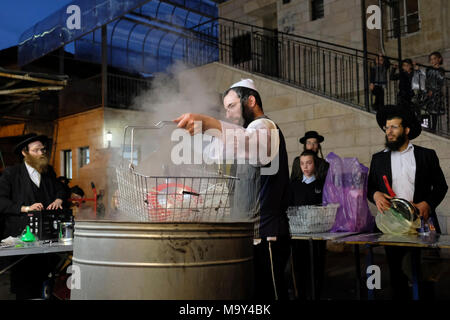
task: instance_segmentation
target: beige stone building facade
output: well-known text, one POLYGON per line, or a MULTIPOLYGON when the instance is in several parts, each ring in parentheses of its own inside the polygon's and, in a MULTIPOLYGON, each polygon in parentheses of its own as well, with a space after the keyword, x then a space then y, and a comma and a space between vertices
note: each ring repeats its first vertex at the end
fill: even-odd
MULTIPOLYGON (((225 18, 270 29, 276 29, 280 32, 297 35, 362 50, 363 46, 361 0, 323 0, 319 1, 311 0, 252 0, 248 1, 230 0, 219 5, 219 16, 225 18), (315 3, 319 3, 319 18, 314 17, 316 9, 315 3)), ((427 55, 433 51, 439 51, 443 54, 447 68, 450 63, 450 3, 446 0, 400 0, 401 8, 402 42, 402 58, 412 58, 420 63, 428 63, 427 55)), ((382 29, 367 30, 368 51, 374 53, 383 52, 386 56, 397 57, 397 40, 392 31, 394 27, 395 17, 394 11, 383 1, 373 0, 366 0, 366 7, 373 5, 379 6, 381 10, 382 29)), ((370 18, 371 14, 366 14, 366 18, 370 18)))

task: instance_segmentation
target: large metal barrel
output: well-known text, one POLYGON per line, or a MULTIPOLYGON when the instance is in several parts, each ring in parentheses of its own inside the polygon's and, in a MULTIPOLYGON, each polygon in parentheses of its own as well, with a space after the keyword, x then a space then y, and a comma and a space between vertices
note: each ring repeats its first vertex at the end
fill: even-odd
POLYGON ((253 283, 253 253, 252 249, 253 223, 144 223, 101 221, 77 221, 75 225, 73 260, 73 276, 79 277, 79 286, 72 286, 71 299, 195 299, 244 299, 251 298, 253 283))

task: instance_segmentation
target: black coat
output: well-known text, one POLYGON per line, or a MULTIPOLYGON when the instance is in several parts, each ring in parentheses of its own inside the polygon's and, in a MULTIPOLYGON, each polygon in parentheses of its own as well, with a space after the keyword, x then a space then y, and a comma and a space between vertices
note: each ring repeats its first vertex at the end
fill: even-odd
POLYGON ((62 183, 58 182, 53 168, 49 166, 48 171, 41 174, 41 181, 40 185, 42 197, 37 199, 33 188, 33 184, 26 167, 24 163, 15 166, 6 168, 0 178, 0 215, 3 228, 0 228, 0 232, 2 239, 9 236, 18 236, 22 232, 26 225, 26 214, 21 212, 21 206, 30 206, 35 203, 41 202, 45 208, 58 198, 64 200, 66 196, 62 183))
MULTIPOLYGON (((448 187, 442 170, 439 163, 439 160, 434 150, 414 145, 414 154, 416 163, 415 186, 413 201, 415 203, 425 201, 430 205, 431 209, 430 215, 434 220, 436 229, 440 234, 440 229, 435 210, 444 198, 447 192, 448 187)), ((388 192, 383 180, 383 175, 386 175, 391 186, 392 186, 391 152, 383 152, 383 151, 373 155, 371 162, 368 181, 368 200, 374 203, 373 195, 377 191, 388 194, 388 192)))
POLYGON ((412 89, 412 79, 414 74, 413 70, 411 73, 404 72, 406 71, 401 70, 397 73, 396 74, 396 69, 392 69, 390 76, 390 80, 399 80, 399 88, 398 97, 399 103, 407 105, 410 103, 411 99, 414 95, 414 91, 412 89))
POLYGON ((304 183, 299 179, 291 181, 289 188, 290 193, 289 202, 289 206, 319 205, 322 205, 322 198, 323 184, 318 180, 313 181, 309 184, 304 183))

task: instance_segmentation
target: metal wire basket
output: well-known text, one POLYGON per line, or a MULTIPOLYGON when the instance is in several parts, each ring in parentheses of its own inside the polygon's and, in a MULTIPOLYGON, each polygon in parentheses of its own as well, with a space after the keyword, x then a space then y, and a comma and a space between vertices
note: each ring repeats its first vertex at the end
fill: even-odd
POLYGON ((215 222, 225 220, 230 213, 230 196, 234 189, 235 178, 226 176, 192 177, 163 177, 145 176, 137 173, 132 169, 116 168, 119 191, 119 209, 123 212, 134 217, 139 221, 170 222, 195 221, 208 221, 215 222))
POLYGON ((289 207, 287 211, 291 233, 293 235, 297 234, 327 232, 332 228, 335 221, 337 210, 340 204, 331 204, 327 206, 303 206, 289 207))
MULTIPOLYGON (((131 160, 128 167, 123 166, 116 169, 119 196, 118 201, 118 206, 121 212, 134 220, 145 222, 216 222, 225 221, 230 214, 230 198, 234 191, 234 184, 237 178, 217 173, 201 171, 201 175, 196 171, 194 176, 147 176, 136 172, 131 160)), ((127 128, 131 128, 131 144, 133 149, 134 137, 134 129, 152 129, 161 127, 161 122, 153 127, 125 127, 125 136, 127 128)))

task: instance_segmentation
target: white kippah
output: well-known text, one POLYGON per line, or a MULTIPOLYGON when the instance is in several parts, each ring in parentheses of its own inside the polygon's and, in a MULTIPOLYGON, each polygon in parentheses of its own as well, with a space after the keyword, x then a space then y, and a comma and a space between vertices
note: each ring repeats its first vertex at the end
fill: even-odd
POLYGON ((257 91, 256 86, 255 88, 254 81, 251 79, 241 79, 241 81, 237 82, 230 86, 230 89, 236 87, 244 87, 257 91))

